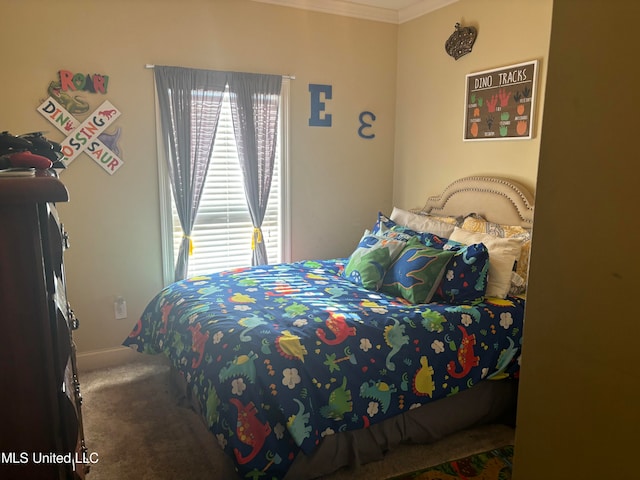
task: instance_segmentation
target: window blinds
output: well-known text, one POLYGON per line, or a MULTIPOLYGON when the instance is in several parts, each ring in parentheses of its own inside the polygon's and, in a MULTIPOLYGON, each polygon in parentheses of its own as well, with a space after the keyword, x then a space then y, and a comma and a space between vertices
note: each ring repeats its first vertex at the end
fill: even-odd
MULTIPOLYGON (((192 233, 193 252, 189 261, 188 277, 251 265, 251 240, 253 228, 245 196, 241 169, 239 164, 232 120, 228 90, 224 97, 212 156, 196 221, 192 233)), ((278 138, 274 170, 267 210, 262 226, 263 236, 270 264, 281 262, 281 224, 280 215, 281 181, 280 149, 281 139, 279 134, 278 138)), ((176 258, 182 234, 175 206, 172 199, 173 235, 174 258, 176 258)))

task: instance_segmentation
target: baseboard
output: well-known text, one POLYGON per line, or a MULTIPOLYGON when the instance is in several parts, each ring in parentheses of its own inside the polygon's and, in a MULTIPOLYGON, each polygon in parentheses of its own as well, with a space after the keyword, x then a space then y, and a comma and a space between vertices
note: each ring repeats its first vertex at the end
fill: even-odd
POLYGON ((76 355, 78 368, 79 372, 95 370, 96 369, 112 367, 122 365, 139 359, 141 354, 128 347, 117 347, 113 348, 103 349, 79 353, 76 355))

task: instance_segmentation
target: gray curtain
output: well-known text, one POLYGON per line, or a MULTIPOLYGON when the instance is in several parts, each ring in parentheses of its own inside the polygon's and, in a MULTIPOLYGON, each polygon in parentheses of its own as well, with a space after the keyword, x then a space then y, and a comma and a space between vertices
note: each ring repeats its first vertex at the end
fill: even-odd
POLYGON ((235 137, 244 180, 245 193, 253 226, 252 241, 252 265, 262 265, 268 263, 266 248, 263 240, 262 225, 268 201, 273 171, 277 137, 278 115, 282 82, 282 76, 243 73, 229 73, 229 86, 235 137))
POLYGON ((192 249, 191 234, 200 202, 213 147, 223 96, 228 79, 228 73, 224 72, 164 66, 155 66, 154 72, 160 112, 163 141, 165 148, 172 191, 183 232, 183 236, 175 266, 175 280, 179 281, 187 276, 189 256, 192 249))

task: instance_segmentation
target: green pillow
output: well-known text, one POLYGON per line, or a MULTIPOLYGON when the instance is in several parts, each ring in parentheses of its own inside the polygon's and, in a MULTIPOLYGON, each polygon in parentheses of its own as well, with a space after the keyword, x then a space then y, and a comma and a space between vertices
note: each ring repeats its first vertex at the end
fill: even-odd
POLYGON ((374 290, 379 289, 387 269, 394 259, 400 254, 406 243, 403 241, 382 237, 365 232, 356 249, 350 257, 344 271, 344 276, 355 284, 362 286, 367 289, 374 290))

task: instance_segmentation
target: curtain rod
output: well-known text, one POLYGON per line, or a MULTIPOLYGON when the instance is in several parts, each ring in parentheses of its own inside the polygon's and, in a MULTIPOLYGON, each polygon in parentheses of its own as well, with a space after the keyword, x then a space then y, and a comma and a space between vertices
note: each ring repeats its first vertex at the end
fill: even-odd
MULTIPOLYGON (((282 78, 287 79, 295 80, 296 79, 295 75, 282 75, 282 78)), ((153 64, 145 64, 145 68, 147 69, 151 69, 155 68, 155 65, 153 64)))

